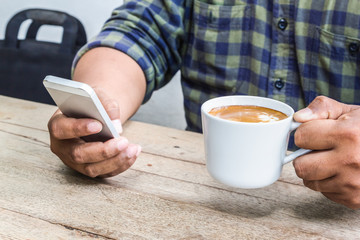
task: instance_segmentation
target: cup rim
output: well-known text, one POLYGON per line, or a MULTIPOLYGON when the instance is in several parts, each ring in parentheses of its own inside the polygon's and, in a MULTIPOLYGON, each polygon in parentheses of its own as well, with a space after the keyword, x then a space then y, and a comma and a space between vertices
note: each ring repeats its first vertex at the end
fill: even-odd
MULTIPOLYGON (((222 96, 209 99, 202 104, 201 107, 201 113, 205 115, 209 118, 220 122, 225 122, 229 124, 244 125, 255 125, 260 123, 256 122, 257 123, 251 122, 242 122, 224 119, 212 115, 207 111, 205 109, 206 105, 210 104, 211 102, 229 98, 244 98, 260 100, 261 99, 268 102, 272 102, 276 104, 280 105, 289 109, 290 113, 287 118, 281 120, 269 122, 262 122, 259 124, 263 125, 281 124, 282 122, 287 121, 290 119, 293 119, 293 115, 295 112, 293 108, 289 105, 285 103, 278 100, 273 99, 265 97, 246 95, 230 95, 226 96, 222 96)), ((264 107, 265 106, 254 104, 254 106, 260 106, 264 107)), ((232 104, 229 104, 225 106, 228 106, 232 104)), ((276 109, 274 110, 281 111, 277 109, 276 109)), ((213 108, 217 106, 213 106, 212 108, 213 108)), ((265 107, 270 108, 272 108, 266 106, 265 107)), ((242 105, 240 104, 235 104, 238 105, 242 105)))

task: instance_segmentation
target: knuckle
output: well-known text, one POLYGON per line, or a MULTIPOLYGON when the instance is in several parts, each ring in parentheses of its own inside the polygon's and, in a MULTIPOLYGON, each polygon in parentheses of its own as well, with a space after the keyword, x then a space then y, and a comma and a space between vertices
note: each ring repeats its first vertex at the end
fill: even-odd
POLYGON ((319 183, 319 181, 307 181, 307 184, 305 186, 314 191, 320 192, 321 191, 319 183))
POLYGON ((50 119, 47 124, 47 125, 49 132, 52 132, 53 128, 53 119, 50 119))
POLYGON ((84 134, 82 134, 85 130, 83 125, 81 124, 76 124, 75 127, 72 128, 73 136, 81 136, 84 134))
POLYGON ((347 133, 346 135, 347 137, 342 139, 347 139, 347 147, 346 147, 341 151, 342 153, 342 164, 345 166, 350 167, 350 169, 353 169, 360 170, 360 154, 359 156, 360 148, 360 136, 357 134, 351 133, 347 133))
POLYGON ((328 118, 332 116, 333 114, 333 112, 329 109, 332 109, 331 105, 333 105, 334 100, 331 99, 325 96, 317 96, 314 100, 311 105, 315 107, 317 109, 322 109, 319 114, 321 118, 328 118))
POLYGON ((114 162, 115 167, 116 169, 124 171, 122 170, 125 166, 124 167, 124 162, 126 162, 125 160, 120 157, 117 157, 114 162))
POLYGON ((354 197, 350 198, 347 202, 347 206, 350 208, 355 210, 360 208, 360 197, 354 197))
POLYGON ((327 104, 330 100, 331 99, 325 96, 317 96, 314 101, 317 103, 322 104, 327 104))
POLYGON ((294 160, 293 165, 295 169, 296 174, 299 178, 303 179, 305 178, 305 174, 304 170, 299 161, 295 161, 294 160))
POLYGON ((81 153, 80 149, 77 147, 73 147, 71 150, 70 154, 71 156, 72 161, 76 163, 80 164, 84 162, 84 160, 81 153))
POLYGON ((109 110, 116 109, 118 108, 118 104, 117 101, 113 100, 108 100, 107 102, 106 100, 105 107, 105 108, 109 110))
POLYGON ((84 171, 85 175, 90 176, 88 177, 94 178, 98 176, 96 175, 98 175, 96 170, 93 166, 89 165, 87 165, 86 167, 85 165, 84 171))
MULTIPOLYGON (((360 170, 360 159, 358 155, 349 154, 346 156, 346 160, 344 161, 345 165, 346 166, 350 168, 350 169, 359 170, 360 170)), ((360 182, 359 185, 360 187, 360 182)))
POLYGON ((108 148, 104 147, 100 150, 100 155, 101 155, 103 159, 107 159, 111 157, 111 152, 108 148))
POLYGON ((344 184, 344 189, 346 189, 346 191, 344 193, 344 201, 346 206, 353 209, 359 209, 360 207, 360 179, 356 177, 357 178, 352 178, 345 183, 344 184))
POLYGON ((132 159, 130 159, 127 161, 126 162, 124 165, 124 170, 125 170, 131 167, 132 165, 132 159))
POLYGON ((116 162, 116 167, 118 171, 123 172, 130 168, 132 164, 132 163, 131 159, 125 158, 123 158, 119 157, 116 162))
MULTIPOLYGON (((344 184, 345 189, 349 190, 348 191, 348 192, 355 193, 360 193, 360 179, 357 177, 351 177, 353 178, 349 178, 344 184)), ((360 199, 360 194, 359 196, 359 201, 360 199)))
POLYGON ((48 128, 50 135, 54 136, 56 138, 60 138, 61 136, 61 127, 60 129, 56 123, 53 122, 55 121, 49 121, 48 126, 48 128))
POLYGON ((310 105, 313 105, 317 107, 318 108, 328 109, 328 105, 332 104, 330 103, 330 99, 324 96, 317 96, 310 105))
POLYGON ((320 106, 325 107, 325 109, 329 109, 328 107, 333 104, 334 100, 325 96, 317 96, 314 100, 313 102, 317 105, 320 106))
POLYGON ((347 121, 352 119, 351 115, 349 113, 345 113, 343 114, 337 119, 343 121, 347 121))
POLYGON ((294 135, 294 141, 296 145, 296 146, 301 147, 303 146, 304 142, 304 130, 303 132, 300 126, 295 132, 294 135))
POLYGON ((358 145, 359 147, 360 143, 360 131, 356 131, 355 129, 347 127, 343 127, 340 131, 340 135, 339 133, 341 139, 347 139, 354 144, 358 145))

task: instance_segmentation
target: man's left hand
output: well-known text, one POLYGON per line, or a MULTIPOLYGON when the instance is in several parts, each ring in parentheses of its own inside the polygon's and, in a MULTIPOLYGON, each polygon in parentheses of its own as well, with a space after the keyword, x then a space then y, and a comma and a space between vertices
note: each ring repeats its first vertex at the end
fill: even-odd
POLYGON ((307 154, 299 157, 293 162, 296 173, 298 177, 302 178, 305 186, 313 190, 320 192, 329 199, 353 209, 360 209, 360 106, 344 104, 326 97, 321 96, 316 98, 308 107, 301 110, 294 114, 294 120, 303 123, 295 133, 295 143, 298 147, 315 150, 307 154))

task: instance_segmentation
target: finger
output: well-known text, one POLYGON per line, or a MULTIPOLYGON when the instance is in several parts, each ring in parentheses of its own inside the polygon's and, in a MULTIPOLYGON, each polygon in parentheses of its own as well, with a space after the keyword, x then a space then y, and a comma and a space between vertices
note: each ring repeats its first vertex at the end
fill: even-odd
POLYGON ((330 178, 322 180, 316 180, 312 181, 304 180, 303 182, 306 187, 315 191, 325 193, 332 193, 336 192, 339 186, 337 185, 336 176, 330 178))
POLYGON ((345 205, 346 207, 347 203, 345 199, 344 199, 342 194, 341 193, 331 192, 325 192, 321 194, 325 195, 324 196, 330 200, 339 204, 345 205))
POLYGON ((123 132, 122 124, 120 120, 121 119, 115 119, 117 120, 112 120, 112 122, 117 132, 120 134, 123 132))
POLYGON ((134 162, 138 154, 138 146, 133 144, 130 144, 126 151, 122 151, 121 153, 114 157, 110 159, 95 163, 92 163, 85 166, 84 169, 85 174, 91 177, 95 177, 109 174, 110 173, 116 172, 120 173, 123 172, 129 168, 134 162))
POLYGON ((120 119, 120 110, 119 105, 117 101, 113 99, 110 99, 106 93, 102 90, 97 88, 98 96, 101 102, 113 123, 118 133, 121 134, 123 130, 122 125, 120 119))
POLYGON ((128 141, 125 137, 121 137, 116 139, 112 139, 105 142, 85 142, 81 144, 77 144, 73 146, 70 152, 69 151, 70 158, 74 163, 79 164, 84 164, 89 163, 100 162, 114 157, 124 150, 128 147, 128 141))
POLYGON ((322 151, 316 152, 314 151, 297 158, 293 161, 293 165, 296 173, 298 177, 303 179, 307 181, 322 180, 327 179, 336 175, 339 169, 336 164, 336 160, 334 159, 334 155, 333 151, 322 151))
MULTIPOLYGON (((138 144, 137 146, 137 151, 135 155, 136 156, 133 156, 132 155, 134 154, 132 153, 126 153, 125 155, 127 156, 132 156, 129 159, 129 162, 130 166, 129 167, 133 165, 134 161, 135 162, 141 151, 141 148, 138 144)), ((124 171, 122 169, 118 169, 114 171, 104 175, 100 175, 97 177, 107 178, 115 176, 119 174, 124 171)))
POLYGON ((319 150, 332 149, 337 145, 339 137, 337 133, 337 123, 335 120, 328 119, 324 120, 315 120, 302 124, 296 131, 294 135, 295 144, 299 147, 302 148, 315 150, 319 150))
POLYGON ((62 114, 56 114, 49 122, 48 126, 50 134, 54 137, 58 139, 68 139, 77 138, 81 137, 86 136, 100 132, 102 128, 102 124, 99 121, 91 119, 81 119, 69 118, 62 114))
POLYGON ((97 88, 97 90, 96 88, 97 94, 101 102, 109 116, 111 120, 121 119, 120 118, 120 111, 118 102, 116 100, 109 98, 107 94, 102 90, 97 88))
POLYGON ((114 171, 111 172, 106 174, 99 175, 96 177, 104 178, 108 178, 113 177, 125 171, 132 166, 135 162, 137 158, 135 157, 134 157, 128 160, 128 167, 126 169, 122 168, 119 168, 114 171))
POLYGON ((347 195, 342 193, 322 193, 323 195, 332 201, 343 205, 349 208, 354 209, 359 209, 360 207, 360 198, 358 195, 354 194, 347 195))
POLYGON ((343 114, 349 112, 353 109, 353 106, 344 104, 324 96, 319 96, 312 101, 308 107, 303 109, 299 111, 294 114, 294 120, 298 122, 305 122, 316 119, 336 119, 343 114))

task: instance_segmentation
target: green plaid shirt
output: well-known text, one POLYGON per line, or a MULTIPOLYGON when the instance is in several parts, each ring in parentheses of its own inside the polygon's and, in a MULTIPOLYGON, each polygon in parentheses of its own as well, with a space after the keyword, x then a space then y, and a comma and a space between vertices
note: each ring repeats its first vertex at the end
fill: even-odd
POLYGON ((107 46, 125 52, 138 62, 146 75, 147 83, 147 93, 144 102, 150 97, 153 91, 165 85, 180 68, 187 124, 190 130, 201 131, 200 106, 206 100, 217 96, 238 94, 263 96, 280 100, 289 104, 296 110, 305 107, 318 95, 325 95, 345 103, 360 104, 360 0, 207 0, 128 0, 120 7, 114 10, 112 17, 106 22, 100 34, 90 41, 79 53, 75 65, 80 56, 90 49, 100 46, 107 46))

